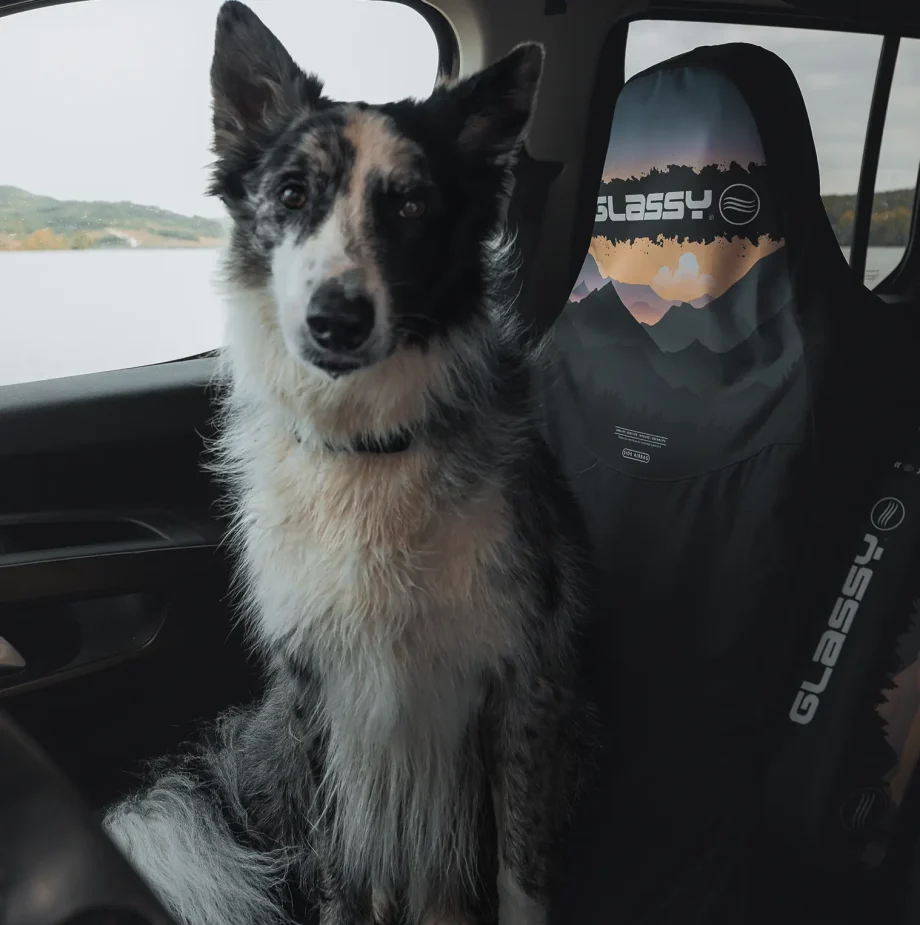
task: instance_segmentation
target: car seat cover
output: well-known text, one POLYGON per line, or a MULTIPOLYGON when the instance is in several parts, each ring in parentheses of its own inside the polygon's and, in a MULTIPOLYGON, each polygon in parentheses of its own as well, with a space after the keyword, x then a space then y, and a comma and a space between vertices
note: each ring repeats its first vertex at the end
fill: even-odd
MULTIPOLYGON (((602 576, 603 609, 586 637, 588 673, 611 744, 602 761, 600 788, 583 802, 557 921, 590 921, 599 911, 619 921, 711 922, 736 874, 756 806, 754 792, 785 712, 803 632, 813 618, 812 586, 825 566, 817 532, 826 508, 820 460, 827 437, 828 408, 846 369, 831 369, 832 325, 850 310, 839 298, 855 289, 822 203, 814 148, 802 95, 786 64, 756 45, 702 47, 635 76, 621 90, 613 117, 589 252, 553 332, 552 360, 544 384, 547 434, 582 504, 602 576), (612 898, 608 872, 623 861, 632 873, 612 898)), ((733 921, 750 921, 748 909, 734 908, 733 921)))
POLYGON ((605 421, 589 428, 591 449, 607 465, 642 478, 682 478, 730 465, 771 445, 801 441, 807 416, 802 334, 781 224, 770 183, 770 171, 754 118, 739 90, 722 72, 703 65, 661 67, 630 81, 619 96, 612 123, 590 247, 566 309, 554 330, 563 357, 576 354, 579 362, 566 369, 578 393, 585 389, 604 397, 605 421))

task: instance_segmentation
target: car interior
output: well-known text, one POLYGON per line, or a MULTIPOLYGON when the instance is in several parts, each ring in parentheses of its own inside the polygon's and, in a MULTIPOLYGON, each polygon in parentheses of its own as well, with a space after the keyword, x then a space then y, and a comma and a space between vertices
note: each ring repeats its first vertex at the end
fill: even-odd
MULTIPOLYGON (((882 235, 895 212, 884 170, 891 137, 907 147, 913 198, 920 165, 920 4, 905 0, 365 0, 410 8, 433 33, 442 76, 471 74, 526 39, 544 43, 547 57, 535 118, 516 171, 509 216, 521 256, 516 307, 537 333, 553 333, 541 392, 548 436, 582 504, 601 571, 597 618, 585 640, 585 667, 605 729, 595 775, 573 819, 551 921, 565 925, 712 925, 718 923, 906 925, 920 921, 920 516, 920 402, 915 385, 920 328, 920 208, 912 197, 895 244, 882 235), (861 88, 865 112, 845 93, 832 113, 808 103, 819 80, 758 39, 777 32, 796 37, 804 55, 818 49, 861 88), (824 145, 826 121, 855 124, 851 190, 827 188, 824 145), (833 43, 840 37, 872 48, 871 67, 860 70, 833 43), (649 230, 663 208, 678 209, 670 239, 649 230)), ((216 350, 145 365, 0 384, 0 924, 167 925, 172 921, 98 827, 100 809, 136 785, 145 763, 176 748, 221 711, 259 696, 259 668, 235 609, 220 490, 201 463, 214 426, 216 350)), ((53 16, 79 1, 0 0, 0 58, 8 17, 53 16)), ((0 317, 31 311, 4 288, 3 199, 0 195, 0 317)), ((0 194, 5 147, 30 144, 0 130, 0 194)), ((136 0, 101 0, 103 10, 136 0)))

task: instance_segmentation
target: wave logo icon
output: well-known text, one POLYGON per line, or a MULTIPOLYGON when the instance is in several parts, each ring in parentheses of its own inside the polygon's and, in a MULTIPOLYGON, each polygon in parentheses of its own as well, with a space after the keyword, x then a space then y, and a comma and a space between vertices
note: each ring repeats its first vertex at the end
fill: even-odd
POLYGON ((741 226, 749 224, 758 216, 761 206, 760 198, 757 192, 750 186, 738 183, 727 187, 720 196, 719 203, 719 211, 726 222, 734 226, 741 226))
POLYGON ((877 788, 863 788, 852 793, 844 799, 840 808, 840 820, 845 830, 855 834, 871 831, 883 822, 890 805, 890 800, 884 792, 877 788))
POLYGON ((870 519, 873 527, 880 532, 888 532, 899 527, 904 520, 906 515, 905 507, 899 499, 892 497, 886 497, 879 500, 874 506, 871 512, 870 519))

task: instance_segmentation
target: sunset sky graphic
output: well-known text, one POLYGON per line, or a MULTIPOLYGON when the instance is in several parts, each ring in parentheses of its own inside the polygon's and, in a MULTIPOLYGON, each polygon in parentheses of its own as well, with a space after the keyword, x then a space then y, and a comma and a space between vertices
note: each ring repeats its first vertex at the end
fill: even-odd
POLYGON ((614 244, 604 237, 597 236, 592 239, 588 257, 576 284, 576 290, 583 281, 587 290, 592 291, 610 279, 625 285, 647 287, 661 299, 655 302, 641 298, 641 293, 622 298, 626 306, 638 320, 647 324, 655 324, 671 304, 705 302, 721 295, 745 275, 757 261, 779 249, 785 243, 762 236, 756 245, 743 238, 719 238, 708 244, 688 241, 664 240, 656 243, 645 237, 614 244))
MULTIPOLYGON (((635 179, 677 164, 698 171, 711 165, 726 170, 734 163, 746 169, 766 163, 763 148, 753 117, 739 90, 720 73, 700 66, 658 70, 638 78, 625 87, 617 102, 603 173, 603 181, 635 179)), ((719 237, 708 243, 674 239, 641 237, 614 242, 604 235, 600 224, 571 297, 576 302, 611 279, 616 282, 621 299, 637 320, 651 325, 657 323, 671 305, 686 302, 700 307, 723 294, 760 260, 782 247, 784 242, 762 235, 755 243, 745 237, 719 237)))

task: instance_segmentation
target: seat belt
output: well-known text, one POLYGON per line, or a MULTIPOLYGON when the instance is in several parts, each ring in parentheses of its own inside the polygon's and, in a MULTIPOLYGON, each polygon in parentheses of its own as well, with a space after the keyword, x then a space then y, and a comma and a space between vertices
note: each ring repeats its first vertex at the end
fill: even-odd
POLYGON ((920 427, 914 426, 902 452, 888 465, 869 508, 864 513, 849 555, 787 713, 787 732, 769 777, 769 801, 773 817, 785 827, 791 845, 799 845, 809 865, 851 867, 854 861, 872 870, 883 862, 898 818, 903 794, 920 761, 920 604, 911 602, 920 592, 920 427))

